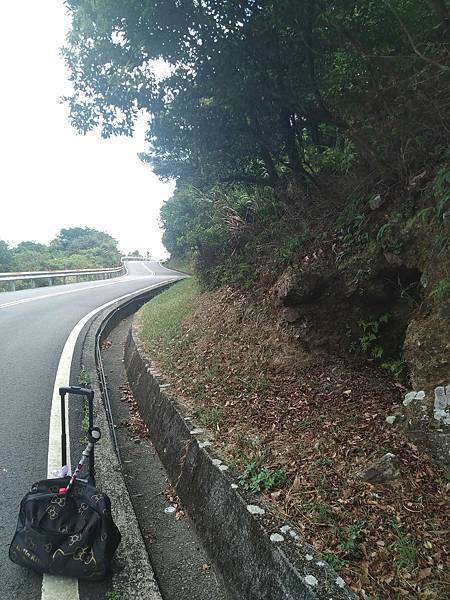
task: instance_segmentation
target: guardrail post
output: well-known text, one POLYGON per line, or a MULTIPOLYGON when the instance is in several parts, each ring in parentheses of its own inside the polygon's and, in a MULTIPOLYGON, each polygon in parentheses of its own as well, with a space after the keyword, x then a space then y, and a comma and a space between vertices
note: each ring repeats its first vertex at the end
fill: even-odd
POLYGON ((16 286, 15 281, 10 281, 12 282, 9 282, 10 291, 16 291, 16 286))
POLYGON ((53 280, 52 278, 48 278, 48 286, 52 286, 53 284, 53 280))
POLYGON ((36 284, 34 279, 31 279, 31 287, 33 290, 36 286, 36 284))

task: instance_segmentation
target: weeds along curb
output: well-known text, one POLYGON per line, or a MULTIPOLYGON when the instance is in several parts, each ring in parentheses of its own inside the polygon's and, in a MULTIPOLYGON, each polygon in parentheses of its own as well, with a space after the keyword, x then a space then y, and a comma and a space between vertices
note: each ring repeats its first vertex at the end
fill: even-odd
MULTIPOLYGON (((117 551, 115 561, 118 568, 113 571, 112 584, 115 591, 128 600, 161 600, 161 596, 156 582, 151 564, 121 470, 119 459, 115 451, 114 437, 111 433, 110 421, 108 415, 108 403, 104 396, 105 391, 98 376, 102 370, 97 362, 96 347, 120 321, 134 312, 145 302, 171 284, 167 282, 159 287, 134 296, 126 301, 118 302, 96 316, 89 322, 81 333, 79 341, 82 347, 80 358, 81 365, 89 376, 95 394, 94 411, 94 421, 102 430, 102 438, 95 451, 97 485, 110 496, 114 518, 121 532, 122 540, 117 551)), ((78 368, 73 366, 78 373, 78 368)))
POLYGON ((212 445, 204 431, 196 427, 179 403, 166 390, 170 387, 153 368, 139 341, 134 323, 128 336, 125 348, 125 365, 129 382, 139 406, 141 416, 148 428, 152 442, 206 550, 222 577, 230 597, 235 600, 335 600, 357 598, 341 578, 335 573, 282 517, 266 505, 256 496, 244 495, 237 485, 238 481, 229 468, 214 456, 212 445))

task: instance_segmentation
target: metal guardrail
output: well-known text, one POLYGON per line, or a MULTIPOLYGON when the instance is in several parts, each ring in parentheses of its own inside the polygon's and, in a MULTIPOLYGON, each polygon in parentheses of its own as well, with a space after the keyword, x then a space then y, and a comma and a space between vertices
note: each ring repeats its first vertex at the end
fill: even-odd
POLYGON ((121 259, 122 263, 124 260, 131 261, 151 261, 152 259, 148 257, 139 256, 133 255, 129 255, 131 256, 122 256, 121 259))
POLYGON ((16 282, 23 281, 30 281, 32 288, 36 287, 36 281, 46 281, 47 285, 51 286, 57 283, 66 283, 67 278, 74 278, 75 282, 81 281, 85 278, 94 279, 107 279, 121 275, 126 273, 126 268, 122 263, 121 267, 105 269, 83 269, 61 270, 26 272, 14 272, 0 273, 0 287, 7 287, 9 291, 16 291, 16 282))

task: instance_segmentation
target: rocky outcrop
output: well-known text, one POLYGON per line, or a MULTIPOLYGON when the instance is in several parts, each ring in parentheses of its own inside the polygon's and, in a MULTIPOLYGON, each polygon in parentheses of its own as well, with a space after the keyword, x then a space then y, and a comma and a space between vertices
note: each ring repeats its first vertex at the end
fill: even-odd
POLYGON ((359 478, 367 482, 374 484, 384 484, 392 482, 399 478, 400 474, 400 465, 398 457, 391 453, 387 453, 381 457, 381 458, 374 462, 364 470, 358 474, 359 478))
POLYGON ((421 390, 407 393, 404 398, 400 418, 400 423, 406 431, 409 437, 417 444, 425 448, 439 463, 448 468, 450 467, 450 382, 445 386, 439 386, 428 392, 421 390))
POLYGON ((404 347, 404 355, 410 367, 410 375, 413 386, 417 388, 432 388, 438 385, 442 385, 449 381, 450 377, 450 304, 433 310, 428 316, 418 316, 411 320, 406 332, 404 347))
MULTIPOLYGON (((361 341, 368 330, 360 325, 377 322, 383 315, 388 315, 376 331, 376 346, 382 349, 383 361, 404 359, 407 363, 412 386, 419 391, 407 393, 398 421, 415 443, 425 448, 440 463, 449 465, 450 435, 450 302, 438 304, 430 301, 422 308, 423 300, 429 293, 436 275, 429 263, 426 275, 418 268, 409 265, 395 253, 394 260, 389 252, 380 252, 376 255, 354 256, 341 260, 324 253, 305 257, 297 268, 289 268, 271 289, 271 296, 282 320, 295 329, 295 336, 303 351, 311 354, 315 353, 351 356, 350 348, 361 350, 361 341)), ((374 355, 367 354, 368 358, 374 359, 374 355)))

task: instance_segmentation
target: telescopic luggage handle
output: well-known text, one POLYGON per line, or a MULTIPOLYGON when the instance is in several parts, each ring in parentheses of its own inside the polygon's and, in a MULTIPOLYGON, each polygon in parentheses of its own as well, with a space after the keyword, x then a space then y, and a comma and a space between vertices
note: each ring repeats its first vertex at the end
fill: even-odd
MULTIPOLYGON (((62 466, 67 465, 67 448, 66 429, 65 406, 65 395, 68 394, 77 395, 87 397, 88 403, 88 428, 90 432, 93 427, 93 405, 94 391, 90 389, 77 386, 70 386, 66 387, 60 387, 59 392, 61 400, 61 450, 62 466)), ((93 449, 89 456, 89 475, 94 484, 94 451, 93 449)))

